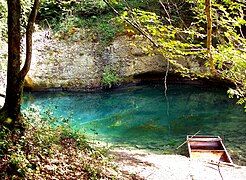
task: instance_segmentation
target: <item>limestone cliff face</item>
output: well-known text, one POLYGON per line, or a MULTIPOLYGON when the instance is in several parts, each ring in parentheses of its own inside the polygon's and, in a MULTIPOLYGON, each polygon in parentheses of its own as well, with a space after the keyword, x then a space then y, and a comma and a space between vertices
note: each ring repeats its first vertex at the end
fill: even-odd
MULTIPOLYGON (((166 70, 167 62, 159 53, 154 56, 149 56, 145 54, 139 45, 141 43, 139 39, 132 36, 117 36, 110 45, 103 47, 98 41, 96 33, 89 30, 78 29, 72 35, 61 37, 54 37, 50 31, 42 31, 34 33, 34 38, 33 57, 31 67, 26 80, 26 87, 36 90, 51 89, 74 90, 84 90, 101 88, 101 79, 104 67, 109 66, 114 67, 117 71, 117 75, 122 79, 122 83, 126 83, 139 82, 142 77, 151 79, 153 74, 158 74, 158 78, 163 78, 166 70)), ((199 72, 207 72, 208 69, 201 66, 199 61, 181 60, 178 61, 184 66, 199 72)), ((175 74, 175 69, 171 66, 169 70, 172 74, 175 74)))
MULTIPOLYGON (((31 68, 26 78, 25 87, 34 90, 45 90, 49 89, 60 90, 78 90, 99 89, 102 87, 101 82, 103 71, 106 66, 110 66, 115 68, 117 72, 117 76, 121 78, 121 83, 135 83, 147 79, 151 80, 154 79, 163 79, 167 68, 167 61, 158 53, 154 56, 149 56, 144 53, 141 47, 143 39, 132 36, 122 35, 115 38, 110 45, 104 46, 99 43, 97 33, 87 29, 77 29, 72 34, 66 35, 53 35, 50 30, 34 32, 33 37, 33 51, 31 68)), ((204 63, 191 57, 191 59, 179 59, 178 62, 183 66, 188 68, 195 73, 207 73, 209 69, 204 66, 204 63)), ((169 70, 169 74, 175 75, 176 71, 175 66, 170 66, 169 70)), ((1 83, 1 88, 4 91, 6 83, 1 83)), ((0 57, 0 62, 6 64, 6 57, 4 60, 0 57)), ((23 52, 25 52, 25 43, 23 46, 23 52)), ((3 82, 7 81, 1 80, 3 82)))
POLYGON ((40 89, 51 88, 74 89, 86 88, 93 87, 97 87, 100 81, 100 68, 101 64, 98 60, 98 55, 96 54, 99 44, 94 42, 90 39, 86 38, 86 32, 82 31, 78 32, 76 37, 71 36, 69 39, 65 39, 60 40, 52 36, 49 31, 43 31, 34 33, 33 59, 32 60, 31 68, 28 74, 28 79, 32 81, 32 85, 25 83, 31 88, 36 88, 40 89))

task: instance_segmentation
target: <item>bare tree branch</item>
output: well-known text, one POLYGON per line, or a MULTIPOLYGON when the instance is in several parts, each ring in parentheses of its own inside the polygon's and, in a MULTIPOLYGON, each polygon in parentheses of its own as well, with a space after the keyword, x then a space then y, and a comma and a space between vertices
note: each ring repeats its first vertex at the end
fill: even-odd
POLYGON ((177 15, 178 14, 181 21, 185 27, 186 28, 188 28, 185 23, 181 17, 179 10, 176 3, 172 4, 174 5, 177 11, 177 15))
POLYGON ((127 14, 130 14, 131 18, 133 22, 133 24, 134 22, 136 26, 140 27, 140 25, 135 19, 132 14, 133 14, 132 11, 131 7, 129 5, 126 0, 123 1, 126 3, 127 9, 130 13, 127 14))
POLYGON ((168 22, 171 24, 169 25, 173 25, 171 23, 171 18, 165 6, 161 0, 159 0, 159 2, 163 8, 166 13, 168 17, 168 22))
POLYGON ((113 11, 113 12, 119 16, 119 17, 126 22, 128 22, 130 24, 138 31, 150 41, 155 47, 159 47, 159 46, 146 32, 137 25, 133 23, 133 22, 128 19, 122 17, 119 13, 107 0, 103 0, 113 11))

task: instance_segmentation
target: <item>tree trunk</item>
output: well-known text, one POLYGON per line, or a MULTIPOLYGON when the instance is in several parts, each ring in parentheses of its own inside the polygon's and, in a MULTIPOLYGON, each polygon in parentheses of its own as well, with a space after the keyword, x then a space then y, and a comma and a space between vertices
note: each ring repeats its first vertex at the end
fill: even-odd
POLYGON ((19 124, 20 116, 20 99, 22 91, 21 87, 21 83, 19 78, 20 66, 21 65, 20 60, 20 46, 21 44, 20 39, 21 41, 20 25, 21 9, 20 0, 9 0, 7 1, 8 5, 8 57, 7 80, 7 84, 5 104, 1 110, 1 121, 3 121, 9 126, 13 128, 14 124, 19 124))
POLYGON ((34 3, 32 10, 29 17, 27 26, 26 31, 26 58, 25 63, 20 73, 20 78, 24 80, 24 79, 30 68, 31 63, 32 51, 32 34, 34 30, 34 25, 38 11, 38 9, 40 4, 40 0, 35 0, 34 3))
POLYGON ((36 19, 37 11, 41 0, 35 0, 28 22, 26 34, 27 47, 26 58, 25 64, 22 70, 20 70, 21 62, 20 56, 21 52, 20 50, 21 44, 20 22, 21 14, 21 9, 20 0, 7 0, 8 6, 8 60, 7 79, 7 83, 6 96, 5 103, 3 107, 0 111, 0 124, 4 124, 11 129, 16 128, 23 129, 23 123, 21 117, 20 109, 21 105, 21 99, 23 88, 23 84, 25 76, 30 68, 32 48, 32 32, 34 28, 34 23, 36 19))
POLYGON ((211 51, 212 41, 212 24, 211 7, 211 0, 206 0, 206 10, 205 8, 207 19, 207 52, 209 56, 210 68, 211 73, 214 74, 215 72, 212 53, 211 51))

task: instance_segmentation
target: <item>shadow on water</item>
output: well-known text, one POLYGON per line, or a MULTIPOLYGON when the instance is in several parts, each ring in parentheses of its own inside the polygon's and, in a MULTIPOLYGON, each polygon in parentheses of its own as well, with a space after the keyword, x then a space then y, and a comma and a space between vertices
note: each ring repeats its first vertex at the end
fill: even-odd
POLYGON ((57 93, 25 93, 23 108, 26 108, 33 104, 43 109, 46 107, 54 108, 54 114, 58 116, 68 117, 72 114, 73 118, 70 123, 73 127, 87 132, 91 138, 110 143, 115 147, 123 147, 143 149, 161 153, 183 153, 187 151, 185 146, 176 151, 176 147, 183 142, 188 134, 193 134, 200 130, 200 134, 211 135, 219 135, 225 140, 225 144, 231 154, 238 164, 245 164, 246 160, 246 143, 245 139, 246 135, 246 117, 242 107, 236 105, 234 100, 228 99, 225 89, 203 88, 175 85, 170 85, 168 91, 168 102, 165 97, 163 87, 155 85, 156 86, 139 86, 131 87, 127 89, 115 90, 105 92, 83 93, 71 93, 67 92, 57 93))

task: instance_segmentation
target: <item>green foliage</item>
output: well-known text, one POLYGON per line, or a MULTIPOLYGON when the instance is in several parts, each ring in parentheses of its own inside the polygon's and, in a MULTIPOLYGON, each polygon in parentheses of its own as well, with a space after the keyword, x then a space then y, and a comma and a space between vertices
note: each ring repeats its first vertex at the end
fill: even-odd
POLYGON ((85 135, 73 130, 69 125, 69 119, 59 118, 54 116, 52 111, 48 110, 42 113, 35 107, 33 107, 28 110, 24 111, 24 117, 26 121, 26 128, 24 133, 16 132, 12 132, 6 127, 2 126, 0 130, 0 158, 1 162, 0 167, 0 176, 4 179, 14 178, 15 179, 49 179, 53 178, 60 179, 70 179, 74 178, 81 179, 102 179, 114 178, 114 176, 108 172, 108 169, 114 169, 108 164, 108 159, 103 152, 106 151, 91 146, 85 138, 85 135))
POLYGON ((49 22, 56 23, 62 20, 67 16, 70 15, 80 18, 87 18, 92 16, 96 16, 106 12, 108 8, 105 3, 101 0, 95 0, 97 1, 91 0, 79 0, 81 1, 71 0, 70 1, 64 0, 59 1, 53 0, 42 0, 42 2, 39 13, 38 19, 42 21, 44 20, 48 20, 49 22))
MULTIPOLYGON (((124 10, 124 11, 128 11, 135 8, 144 11, 152 12, 158 14, 162 23, 175 25, 177 27, 187 27, 187 25, 191 23, 191 15, 193 14, 191 10, 191 4, 185 0, 162 0, 162 5, 159 0, 110 0, 111 4, 114 4, 115 9, 124 10), (162 8, 164 4, 165 8, 162 8)), ((203 7, 202 10, 204 9, 203 7)))
MULTIPOLYGON (((204 37, 201 33, 197 33, 193 30, 189 30, 173 26, 169 24, 163 24, 160 17, 156 13, 143 11, 138 9, 133 9, 129 12, 123 12, 122 15, 123 19, 126 19, 132 21, 138 27, 142 30, 145 36, 140 35, 138 38, 141 39, 141 44, 139 44, 145 53, 151 56, 155 55, 157 52, 162 54, 173 66, 175 66, 176 70, 184 76, 189 77, 194 77, 193 73, 188 68, 183 66, 177 62, 177 59, 186 57, 192 55, 199 57, 204 57, 203 45, 204 45, 202 41, 197 41, 198 38, 202 38, 204 37), (150 41, 143 41, 146 36, 153 41, 155 45, 150 43, 150 41), (193 51, 193 49, 199 49, 197 50, 193 51)), ((198 73, 197 76, 201 76, 198 73)))
MULTIPOLYGON (((126 3, 128 7, 142 9, 143 11, 143 9, 147 10, 146 9, 150 10, 150 9, 153 5, 154 9, 159 7, 156 5, 159 5, 159 0, 107 0, 111 3, 116 5, 117 9, 126 9, 126 3)), ((153 10, 152 8, 151 10, 153 10)))
POLYGON ((111 88, 113 85, 117 85, 119 83, 120 79, 117 75, 117 69, 111 66, 106 66, 103 70, 103 72, 101 80, 102 85, 107 88, 111 88))
POLYGON ((25 29, 27 25, 28 20, 30 12, 31 12, 31 8, 33 4, 33 1, 31 0, 21 0, 21 18, 20 22, 21 20, 22 34, 26 33, 25 32, 25 29))
MULTIPOLYGON (((236 95, 239 100, 239 104, 245 103, 246 87, 246 82, 245 84, 246 75, 245 71, 246 67, 246 50, 245 52, 246 45, 246 41, 244 35, 242 31, 242 27, 246 25, 246 20, 243 19, 244 15, 244 10, 246 6, 242 1, 227 1, 229 0, 218 1, 212 0, 213 26, 213 53, 214 61, 217 71, 222 78, 228 79, 234 82, 237 86, 237 90, 228 92, 235 92, 231 94, 236 95), (238 96, 240 93, 240 97, 238 96)), ((204 1, 200 0, 202 1, 197 1, 196 6, 193 10, 195 14, 195 18, 201 21, 197 21, 193 24, 193 28, 196 29, 199 33, 203 33, 200 29, 202 26, 201 22, 205 24, 206 20, 203 16, 204 12, 201 11, 200 7, 203 6, 204 1)))
POLYGON ((104 0, 81 0, 79 4, 76 9, 76 13, 77 13, 81 16, 91 17, 92 16, 96 16, 100 14, 108 12, 108 10, 109 10, 107 6, 103 1, 104 0))
POLYGON ((246 98, 244 92, 240 92, 242 91, 239 89, 238 90, 232 89, 230 88, 227 92, 227 93, 229 97, 230 98, 234 98, 234 97, 238 99, 237 104, 241 105, 245 104, 244 107, 246 113, 246 98))
POLYGON ((2 127, 0 131, 0 140, 1 138, 0 145, 0 157, 4 156, 5 150, 6 152, 9 146, 9 144, 8 137, 9 131, 6 127, 2 127))
POLYGON ((63 0, 58 1, 56 0, 42 0, 38 15, 38 19, 41 21, 47 20, 53 23, 55 23, 65 17, 66 14, 71 13, 74 9, 74 8, 78 3, 77 1, 73 0, 69 1, 63 0))
POLYGON ((95 30, 96 29, 97 29, 100 35, 100 40, 102 43, 102 44, 106 45, 113 40, 113 39, 116 35, 118 33, 123 31, 123 26, 121 26, 117 25, 114 21, 114 19, 112 15, 107 15, 109 16, 101 18, 102 16, 97 18, 95 24, 93 24, 95 30))
POLYGON ((103 45, 108 45, 109 42, 114 38, 116 34, 123 31, 123 26, 121 25, 119 26, 114 20, 114 16, 109 13, 105 15, 92 16, 88 18, 80 18, 75 16, 69 15, 65 17, 62 21, 54 26, 54 30, 59 33, 65 33, 69 36, 72 29, 76 27, 77 28, 86 28, 91 30, 98 37, 90 37, 96 40, 94 41, 98 41, 103 45))
POLYGON ((96 38, 101 42, 102 46, 107 44, 114 38, 116 33, 117 33, 123 30, 118 26, 116 24, 113 19, 114 17, 108 8, 106 4, 101 0, 94 1, 90 0, 72 1, 59 1, 59 2, 52 0, 43 0, 43 2, 39 12, 39 18, 40 22, 43 26, 47 26, 53 29, 56 33, 66 34, 66 36, 70 36, 71 29, 76 28, 88 28, 97 33, 98 37, 96 38))
MULTIPOLYGON (((177 72, 183 76, 193 78, 199 76, 203 78, 204 74, 198 74, 183 66, 177 62, 177 59, 184 58, 191 56, 207 61, 206 43, 206 27, 207 21, 204 8, 205 4, 205 0, 192 1, 194 0, 184 0, 183 2, 185 6, 191 8, 186 11, 191 12, 189 17, 185 17, 190 20, 188 21, 182 19, 179 21, 188 23, 183 26, 178 25, 171 20, 167 22, 162 21, 162 17, 153 12, 145 11, 138 9, 129 7, 126 1, 116 1, 121 2, 121 6, 126 6, 127 11, 122 12, 121 18, 130 22, 140 29, 144 35, 138 37, 142 40, 140 45, 145 53, 151 56, 155 54, 157 51, 163 55, 175 68, 177 72), (146 37, 151 40, 152 44, 143 40, 146 37)), ((237 90, 241 93, 243 100, 246 93, 246 86, 245 81, 246 77, 245 73, 246 65, 246 43, 242 28, 246 23, 244 16, 244 12, 246 7, 243 1, 230 1, 226 0, 220 1, 213 0, 212 3, 213 31, 213 46, 212 51, 217 74, 219 77, 232 81, 237 85, 237 90)), ((170 13, 169 4, 163 2, 166 9, 165 14, 172 18, 174 14, 170 13)), ((172 1, 172 6, 177 7, 178 2, 172 1)), ((184 16, 180 15, 180 19, 184 16)))
MULTIPOLYGON (((217 71, 222 78, 228 79, 232 81, 236 84, 237 88, 235 92, 239 92, 240 96, 238 104, 242 104, 244 102, 246 93, 246 82, 245 84, 246 75, 245 71, 246 67, 246 40, 242 31, 242 27, 246 25, 246 21, 244 18, 244 12, 246 5, 241 1, 237 1, 233 2, 228 0, 218 1, 212 0, 213 24, 213 53, 214 61, 217 71)), ((202 20, 201 16, 203 12, 198 8, 194 8, 195 18, 202 20)), ((199 29, 202 25, 198 22, 194 23, 194 27, 198 32, 202 33, 199 29)), ((203 2, 196 2, 201 6, 203 2)), ((207 20, 203 18, 203 21, 207 20)))
POLYGON ((64 33, 69 33, 69 32, 71 28, 75 27, 75 22, 76 22, 78 18, 77 18, 73 16, 68 15, 63 18, 61 18, 61 22, 56 24, 55 23, 53 29, 55 32, 64 33))
MULTIPOLYGON (((7 2, 4 0, 5 1, 0 1, 0 13, 1 11, 0 15, 0 43, 1 43, 1 41, 6 41, 7 37, 7 2)), ((1 44, 0 45, 0 49, 1 48, 1 44)))
MULTIPOLYGON (((7 17, 8 13, 7 8, 7 0, 1 0, 0 3, 0 38, 0 48, 2 42, 7 42, 7 17)), ((21 32, 23 36, 25 32, 25 27, 26 27, 28 19, 32 4, 32 0, 21 0, 21 20, 20 18, 21 24, 21 32)))

